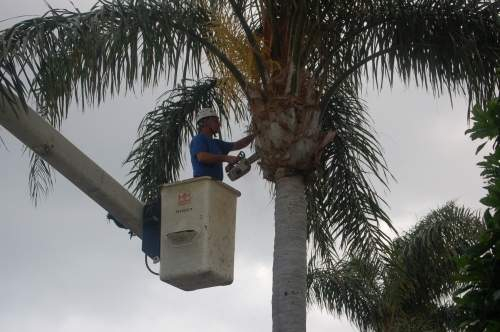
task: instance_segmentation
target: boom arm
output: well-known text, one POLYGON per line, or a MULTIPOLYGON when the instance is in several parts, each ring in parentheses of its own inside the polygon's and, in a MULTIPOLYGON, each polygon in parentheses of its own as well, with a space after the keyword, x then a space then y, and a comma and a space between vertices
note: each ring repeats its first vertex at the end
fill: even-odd
POLYGON ((5 97, 0 94, 0 124, 15 136, 23 143, 35 152, 98 204, 115 217, 135 234, 142 238, 142 221, 143 204, 131 194, 120 184, 70 142, 35 112, 31 108, 27 110, 21 106, 20 101, 13 96, 15 103, 9 103, 5 97))

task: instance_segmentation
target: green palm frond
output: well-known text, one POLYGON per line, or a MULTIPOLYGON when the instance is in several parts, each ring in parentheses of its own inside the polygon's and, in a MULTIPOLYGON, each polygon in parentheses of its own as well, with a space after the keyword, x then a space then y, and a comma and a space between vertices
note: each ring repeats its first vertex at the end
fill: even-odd
POLYGON ((378 196, 371 181, 375 180, 386 186, 389 173, 378 142, 370 125, 368 114, 358 96, 351 90, 346 90, 337 93, 330 101, 328 110, 323 114, 322 131, 337 130, 337 138, 325 148, 319 168, 313 175, 307 186, 308 216, 309 223, 308 232, 310 239, 313 259, 328 261, 335 251, 336 240, 340 238, 340 248, 356 253, 374 254, 378 255, 386 250, 389 238, 380 228, 380 224, 384 223, 392 228, 391 222, 382 208, 384 201, 378 196))
POLYGON ((432 211, 416 224, 413 229, 391 242, 390 255, 383 261, 366 256, 356 256, 350 255, 329 261, 321 266, 309 265, 308 278, 308 302, 338 315, 344 314, 363 331, 444 331, 457 328, 454 324, 458 313, 456 307, 450 304, 451 295, 458 285, 455 275, 458 271, 457 260, 459 255, 478 241, 480 232, 484 227, 477 213, 451 202, 442 207, 432 211))
POLYGON ((41 196, 46 196, 53 187, 54 181, 54 176, 53 171, 51 166, 46 162, 37 154, 30 150, 30 168, 28 178, 29 192, 33 202, 36 206, 41 196))
POLYGON ((320 48, 312 54, 311 60, 318 75, 328 75, 329 88, 324 97, 325 105, 336 89, 347 80, 360 87, 364 74, 372 76, 380 88, 386 80, 391 86, 395 74, 406 82, 412 81, 439 94, 446 90, 450 93, 467 93, 470 99, 483 102, 494 96, 500 85, 500 81, 495 74, 495 68, 500 65, 500 23, 499 19, 500 7, 497 1, 459 0, 432 1, 428 0, 391 0, 342 2, 331 6, 327 11, 334 18, 324 23, 324 37, 320 48))
POLYGON ((388 316, 391 314, 395 317, 392 323, 401 327, 400 331, 406 331, 404 326, 426 326, 429 331, 443 331, 444 327, 452 328, 454 320, 449 317, 456 316, 456 308, 450 305, 451 296, 453 292, 459 285, 456 279, 456 274, 458 270, 457 258, 468 248, 478 241, 480 232, 484 226, 477 213, 463 207, 459 207, 453 202, 449 202, 444 206, 429 213, 410 231, 393 242, 391 256, 383 274, 384 286, 383 296, 385 301, 380 310, 388 316))
MULTIPOLYGON (((8 150, 7 146, 4 140, 1 135, 0 135, 0 146, 2 146, 7 150, 8 150)), ((0 134, 1 134, 1 129, 3 128, 0 128, 0 134)))
MULTIPOLYGON (((399 312, 394 317, 390 325, 392 327, 391 331, 398 332, 437 332, 460 331, 458 319, 460 313, 456 306, 453 305, 443 304, 438 305, 434 303, 429 303, 425 310, 418 312, 413 311, 409 313, 399 312)), ((384 332, 384 327, 382 324, 376 328, 377 331, 384 332)))
POLYGON ((397 283, 403 299, 413 306, 424 305, 432 301, 438 301, 444 296, 455 290, 456 286, 456 281, 448 277, 458 271, 457 257, 462 254, 478 240, 479 234, 484 227, 477 213, 463 207, 459 207, 453 202, 449 202, 444 206, 430 213, 421 220, 416 227, 403 236, 394 241, 391 262, 387 271, 388 276, 397 275, 397 283))
MULTIPOLYGON (((29 151, 30 156, 28 180, 29 192, 30 197, 35 206, 36 206, 39 200, 43 196, 47 196, 52 189, 55 181, 55 174, 52 168, 47 161, 44 160, 43 157, 26 147, 25 146, 25 151, 29 151)), ((37 110, 42 118, 43 118, 55 128, 59 129, 61 125, 60 119, 57 117, 52 117, 50 112, 43 106, 37 110)))
MULTIPOLYGON (((211 20, 218 10, 232 8, 232 13, 238 17, 239 28, 244 31, 256 62, 261 79, 265 83, 268 73, 263 62, 263 52, 271 52, 272 60, 283 59, 282 64, 291 63, 298 69, 304 67, 313 73, 318 87, 324 92, 323 107, 328 107, 329 99, 342 84, 349 81, 358 89, 362 84, 363 74, 371 75, 380 87, 385 80, 392 84, 394 75, 398 75, 406 82, 412 80, 439 93, 446 89, 451 92, 468 93, 471 99, 484 100, 492 96, 500 84, 493 71, 499 64, 500 24, 498 18, 500 10, 497 1, 459 0, 432 1, 428 0, 299 1, 291 3, 282 1, 265 1, 261 3, 244 0, 225 2, 213 1, 101 0, 88 12, 51 9, 46 15, 19 23, 0 33, 0 93, 16 91, 23 100, 27 92, 39 91, 52 110, 65 109, 72 97, 84 100, 101 101, 107 92, 116 93, 122 86, 131 89, 134 81, 139 80, 145 85, 154 83, 163 75, 176 77, 178 73, 184 76, 189 72, 199 78, 204 52, 214 55, 226 66, 245 92, 247 83, 242 73, 212 41, 211 20), (274 35, 269 50, 260 48, 256 33, 267 23, 271 24, 274 35), (289 45, 281 45, 280 35, 285 31, 290 34, 289 45)), ((296 83, 301 70, 297 70, 293 79, 296 83)))
POLYGON ((229 131, 229 120, 233 119, 238 122, 245 119, 245 107, 241 100, 226 100, 216 80, 210 78, 194 82, 191 86, 181 86, 167 92, 161 97, 163 101, 152 111, 148 113, 142 121, 139 128, 139 136, 135 143, 133 148, 125 162, 131 165, 130 178, 126 184, 144 201, 148 201, 159 196, 159 186, 164 183, 175 182, 178 178, 179 172, 183 165, 183 158, 182 154, 183 148, 196 131, 194 118, 197 110, 202 107, 214 107, 219 113, 223 124, 229 131))
MULTIPOLYGON (((456 319, 456 315, 450 315, 447 310, 435 305, 431 305, 432 309, 428 309, 422 313, 414 313, 408 314, 400 313, 391 324, 391 331, 400 332, 437 332, 460 331, 452 319, 456 319)), ((375 330, 382 332, 385 331, 382 325, 375 330)))
POLYGON ((35 91, 38 101, 43 100, 47 108, 58 117, 65 117, 70 101, 74 98, 81 103, 102 101, 108 93, 112 95, 124 88, 133 90, 135 81, 140 81, 145 86, 156 84, 163 75, 176 79, 178 74, 185 78, 190 76, 200 77, 204 49, 220 58, 237 79, 240 84, 244 84, 242 75, 218 49, 210 43, 208 36, 210 19, 206 10, 199 1, 185 1, 101 0, 88 12, 52 9, 42 17, 23 21, 0 33, 0 93, 16 92, 24 102, 27 94, 35 91))
POLYGON ((351 256, 341 259, 337 262, 327 267, 319 268, 309 268, 307 279, 308 293, 308 303, 317 305, 321 308, 338 315, 344 314, 350 320, 362 331, 369 331, 372 323, 379 320, 378 304, 381 296, 380 291, 380 287, 378 284, 381 271, 381 265, 372 260, 355 258, 351 256))

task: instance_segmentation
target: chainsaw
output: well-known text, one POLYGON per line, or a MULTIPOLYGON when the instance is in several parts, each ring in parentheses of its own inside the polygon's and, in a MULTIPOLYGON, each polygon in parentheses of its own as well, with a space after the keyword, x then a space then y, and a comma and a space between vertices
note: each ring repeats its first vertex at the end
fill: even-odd
POLYGON ((237 162, 227 165, 225 169, 228 176, 233 182, 249 172, 251 168, 251 166, 255 161, 259 159, 259 155, 256 152, 249 157, 245 158, 246 157, 244 152, 240 151, 238 155, 239 160, 237 162))

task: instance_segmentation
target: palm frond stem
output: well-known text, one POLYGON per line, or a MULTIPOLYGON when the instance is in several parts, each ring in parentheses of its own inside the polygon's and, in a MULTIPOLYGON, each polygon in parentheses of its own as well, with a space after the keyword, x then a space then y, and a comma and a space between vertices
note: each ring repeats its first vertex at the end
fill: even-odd
POLYGON ((301 0, 296 2, 295 7, 294 16, 291 22, 291 51, 290 49, 292 67, 293 71, 290 75, 291 80, 290 83, 290 93, 293 95, 298 95, 299 83, 301 72, 301 45, 303 41, 304 29, 306 21, 306 14, 305 1, 301 0))
POLYGON ((370 55, 357 63, 353 64, 350 68, 341 73, 331 84, 322 97, 321 106, 322 111, 328 104, 330 99, 341 84, 342 85, 349 76, 358 70, 369 62, 380 56, 396 50, 397 48, 394 46, 379 51, 370 55))
POLYGON ((197 40, 201 43, 214 55, 220 60, 233 75, 239 84, 242 90, 247 93, 248 84, 244 76, 234 63, 230 61, 226 54, 218 48, 212 43, 201 36, 192 32, 192 31, 186 29, 182 32, 184 32, 192 37, 193 39, 197 40))
MULTIPOLYGON (((271 58, 274 59, 278 58, 280 55, 281 45, 281 41, 279 38, 278 25, 275 5, 273 0, 262 0, 267 5, 265 6, 266 10, 265 13, 268 19, 268 22, 271 27, 272 35, 275 38, 269 42, 271 42, 271 58)), ((264 19, 263 25, 267 24, 264 19)))
POLYGON ((249 26, 248 23, 243 15, 241 8, 236 4, 235 0, 229 0, 232 7, 234 13, 237 17, 251 47, 256 63, 257 68, 263 85, 263 89, 265 90, 267 86, 266 72, 263 60, 260 54, 259 48, 255 39, 254 35, 249 26))

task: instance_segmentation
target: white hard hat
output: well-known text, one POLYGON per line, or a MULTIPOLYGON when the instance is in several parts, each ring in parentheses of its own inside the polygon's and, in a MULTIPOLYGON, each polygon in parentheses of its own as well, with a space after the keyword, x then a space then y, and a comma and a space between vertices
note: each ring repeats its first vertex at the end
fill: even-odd
POLYGON ((196 117, 196 121, 197 123, 201 120, 208 117, 218 117, 218 116, 214 109, 209 107, 210 108, 203 108, 197 113, 196 117))

